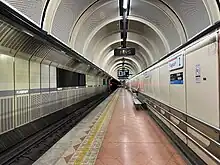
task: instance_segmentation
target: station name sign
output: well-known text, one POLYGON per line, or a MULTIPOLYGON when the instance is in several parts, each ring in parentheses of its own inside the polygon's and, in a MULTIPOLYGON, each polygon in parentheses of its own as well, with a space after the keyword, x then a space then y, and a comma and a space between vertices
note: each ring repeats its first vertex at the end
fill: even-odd
POLYGON ((182 53, 181 55, 179 55, 170 59, 168 63, 168 66, 170 71, 178 69, 183 68, 184 64, 184 60, 183 55, 182 53))
POLYGON ((135 48, 117 48, 115 49, 114 50, 114 55, 117 56, 131 56, 135 55, 135 51, 136 53, 135 48))

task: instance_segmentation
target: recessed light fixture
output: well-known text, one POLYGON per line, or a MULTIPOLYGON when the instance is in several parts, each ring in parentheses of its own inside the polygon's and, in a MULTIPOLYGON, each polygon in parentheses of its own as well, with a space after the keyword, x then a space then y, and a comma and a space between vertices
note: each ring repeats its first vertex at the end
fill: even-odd
POLYGON ((123 0, 123 9, 127 9, 128 4, 128 0, 123 0))

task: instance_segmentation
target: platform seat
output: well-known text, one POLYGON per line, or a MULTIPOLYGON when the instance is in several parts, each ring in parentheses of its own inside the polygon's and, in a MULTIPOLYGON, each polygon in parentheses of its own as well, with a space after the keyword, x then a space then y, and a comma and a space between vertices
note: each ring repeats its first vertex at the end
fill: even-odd
POLYGON ((133 98, 133 102, 135 107, 137 110, 141 109, 141 107, 142 103, 138 100, 139 99, 134 96, 133 98))

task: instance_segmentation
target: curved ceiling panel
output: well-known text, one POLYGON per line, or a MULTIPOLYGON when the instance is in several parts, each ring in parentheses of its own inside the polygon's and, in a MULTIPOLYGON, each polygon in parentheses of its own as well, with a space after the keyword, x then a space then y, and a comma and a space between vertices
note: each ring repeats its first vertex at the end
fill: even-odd
POLYGON ((74 30, 73 32, 71 44, 73 48, 77 50, 78 52, 82 53, 84 44, 88 37, 94 30, 96 28, 108 20, 114 19, 118 17, 118 0, 114 0, 112 1, 108 1, 103 4, 103 3, 98 7, 92 10, 92 7, 91 10, 93 11, 88 11, 89 14, 85 14, 85 17, 81 19, 84 21, 78 23, 78 25, 74 30))
MULTIPOLYGON (((113 63, 106 71, 110 74, 116 77, 117 77, 117 75, 115 71, 118 70, 115 68, 122 68, 121 61, 116 61, 118 62, 113 63)), ((137 67, 132 61, 130 62, 125 64, 125 67, 130 68, 130 71, 134 74, 136 74, 140 72, 141 71, 139 67, 138 69, 138 65, 137 67)))
MULTIPOLYGON (((136 49, 136 55, 134 56, 127 57, 125 58, 130 58, 136 60, 141 65, 146 68, 149 64, 148 62, 149 62, 147 58, 146 59, 146 54, 143 53, 142 47, 141 47, 138 45, 134 43, 130 42, 129 42, 126 44, 130 47, 135 47, 136 49)), ((112 49, 106 49, 106 51, 102 54, 104 55, 99 58, 98 60, 98 57, 94 63, 99 64, 100 67, 104 69, 105 67, 105 66, 109 65, 108 63, 111 59, 112 58, 123 58, 121 57, 114 56, 114 50, 112 49)), ((118 44, 119 43, 116 43, 112 45, 118 44)))
MULTIPOLYGON (((49 33, 56 37, 87 58, 91 61, 113 74, 116 74, 116 69, 120 67, 120 63, 121 59, 113 56, 113 50, 121 45, 121 34, 119 28, 119 22, 122 18, 119 14, 119 0, 34 0, 3 0, 21 13, 32 20, 39 25, 42 24, 41 20, 45 20, 43 23, 43 29, 49 33), (41 17, 44 9, 48 9, 45 13, 45 19, 41 17), (46 4, 48 1, 48 7, 46 4)), ((220 19, 219 11, 216 0, 160 0, 131 0, 131 9, 128 17, 129 25, 127 36, 127 46, 136 48, 136 56, 127 58, 127 62, 126 67, 131 69, 135 73, 141 71, 167 53, 181 44, 185 43, 190 38, 211 24, 220 19)))
MULTIPOLYGON (((167 41, 163 41, 160 37, 154 30, 140 22, 130 20, 129 23, 128 39, 137 41, 149 49, 150 52, 155 59, 159 58, 170 50, 167 45, 169 45, 167 41)), ((83 50, 83 54, 89 59, 93 61, 94 58, 90 56, 96 55, 95 56, 96 58, 98 53, 102 55, 102 50, 110 43, 120 40, 120 33, 118 25, 120 23, 117 21, 115 21, 108 24, 101 29, 93 36, 91 40, 87 39, 84 43, 85 45, 83 50)), ((115 48, 117 47, 113 47, 113 49, 115 48)))
MULTIPOLYGON (((144 47, 146 46, 142 44, 137 41, 133 40, 128 40, 128 46, 133 45, 136 49, 137 52, 141 52, 142 57, 146 63, 151 64, 153 62, 153 58, 151 53, 148 48, 144 47), (131 44, 132 43, 134 44, 131 44)), ((97 65, 101 65, 99 64, 102 63, 101 59, 106 56, 107 53, 111 51, 115 48, 117 47, 113 47, 113 45, 117 45, 119 44, 121 40, 117 40, 112 42, 111 42, 107 45, 101 49, 100 48, 100 52, 96 54, 96 55, 93 60, 93 62, 97 64, 97 65)))
MULTIPOLYGON (((137 69, 141 71, 142 70, 146 68, 144 63, 141 63, 138 58, 126 57, 124 59, 125 64, 126 63, 128 63, 132 65, 132 66, 134 65, 137 69)), ((108 69, 110 67, 116 62, 120 61, 122 67, 122 62, 123 62, 121 57, 117 57, 111 56, 107 62, 103 69, 108 69)))
POLYGON ((181 44, 181 37, 176 27, 175 23, 162 9, 147 1, 141 0, 134 0, 136 1, 132 1, 131 14, 129 15, 142 18, 150 22, 156 26, 158 27, 158 28, 164 35, 169 41, 169 45, 171 49, 173 49, 181 44))
MULTIPOLYGON (((120 66, 116 66, 111 70, 110 74, 111 72, 111 75, 114 75, 112 76, 117 78, 117 73, 118 69, 122 69, 122 66, 118 65, 120 66)), ((125 65, 125 68, 129 70, 129 74, 134 75, 138 73, 138 72, 134 70, 135 69, 128 65, 125 65)))
MULTIPOLYGON (((111 73, 112 69, 115 69, 113 68, 117 65, 118 66, 122 66, 122 60, 120 59, 116 59, 114 58, 113 60, 109 62, 107 66, 105 68, 107 72, 111 73)), ((125 64, 128 65, 129 65, 133 68, 134 68, 135 71, 140 72, 142 69, 139 63, 136 61, 132 59, 128 58, 125 59, 125 64)))
MULTIPOLYGON (((146 58, 146 54, 145 54, 141 51, 145 51, 141 49, 143 49, 143 48, 136 44, 131 42, 127 42, 128 46, 131 46, 136 48, 136 55, 134 56, 129 57, 125 57, 126 59, 130 59, 135 61, 140 64, 142 69, 146 68, 149 65, 148 60, 150 59, 146 58)), ((111 61, 117 59, 122 59, 122 57, 118 57, 114 56, 114 54, 113 49, 107 49, 105 50, 107 51, 103 52, 103 56, 99 57, 101 58, 96 58, 96 61, 93 62, 98 65, 105 70, 107 65, 108 66, 109 66, 111 61)), ((116 45, 119 43, 116 43, 112 45, 116 45)))
POLYGON ((47 0, 3 0, 7 3, 13 7, 21 13, 28 17, 28 18, 34 22, 39 26, 40 26, 42 13, 43 13, 43 9, 45 5, 46 1, 47 0))
MULTIPOLYGON (((137 52, 141 52, 143 55, 144 60, 149 64, 150 64, 156 60, 156 57, 160 58, 159 55, 161 54, 156 54, 155 51, 157 52, 150 43, 142 38, 143 37, 135 33, 129 33, 128 38, 128 46, 131 47, 135 47, 137 52)), ((88 59, 99 65, 102 61, 101 59, 110 51, 116 48, 120 45, 121 40, 119 39, 115 39, 119 37, 119 34, 118 33, 109 36, 101 42, 97 42, 99 43, 94 45, 94 49, 93 49, 89 51, 88 49, 88 53, 94 54, 94 56, 89 56, 88 59)), ((85 54, 87 54, 86 52, 85 54)))
MULTIPOLYGON (((210 16, 209 17, 210 13, 207 10, 206 5, 205 5, 203 0, 177 0, 179 1, 171 0, 160 0, 168 6, 178 15, 183 23, 187 33, 189 39, 190 38, 192 37, 202 30, 211 24, 212 24, 210 16), (195 22, 196 20, 196 24, 195 22)), ((209 3, 215 3, 217 2, 209 1, 209 3)))
MULTIPOLYGON (((82 1, 74 0, 61 0, 59 5, 57 9, 53 20, 52 29, 52 34, 67 44, 68 44, 69 38, 72 28, 72 27, 77 20, 80 16, 81 13, 91 4, 97 0, 80 0, 82 1)), ((55 0, 51 0, 50 4, 54 3, 55 0)))

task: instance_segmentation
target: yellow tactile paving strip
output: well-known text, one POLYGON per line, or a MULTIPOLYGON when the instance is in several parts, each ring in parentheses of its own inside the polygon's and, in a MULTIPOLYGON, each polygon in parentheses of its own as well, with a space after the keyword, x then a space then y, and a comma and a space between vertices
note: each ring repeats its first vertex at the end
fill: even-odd
POLYGON ((93 126, 88 134, 75 153, 70 160, 69 159, 68 165, 91 165, 95 164, 96 159, 104 137, 106 131, 114 109, 113 107, 115 106, 119 96, 119 92, 118 91, 110 102, 109 102, 104 111, 100 116, 96 123, 93 126))

